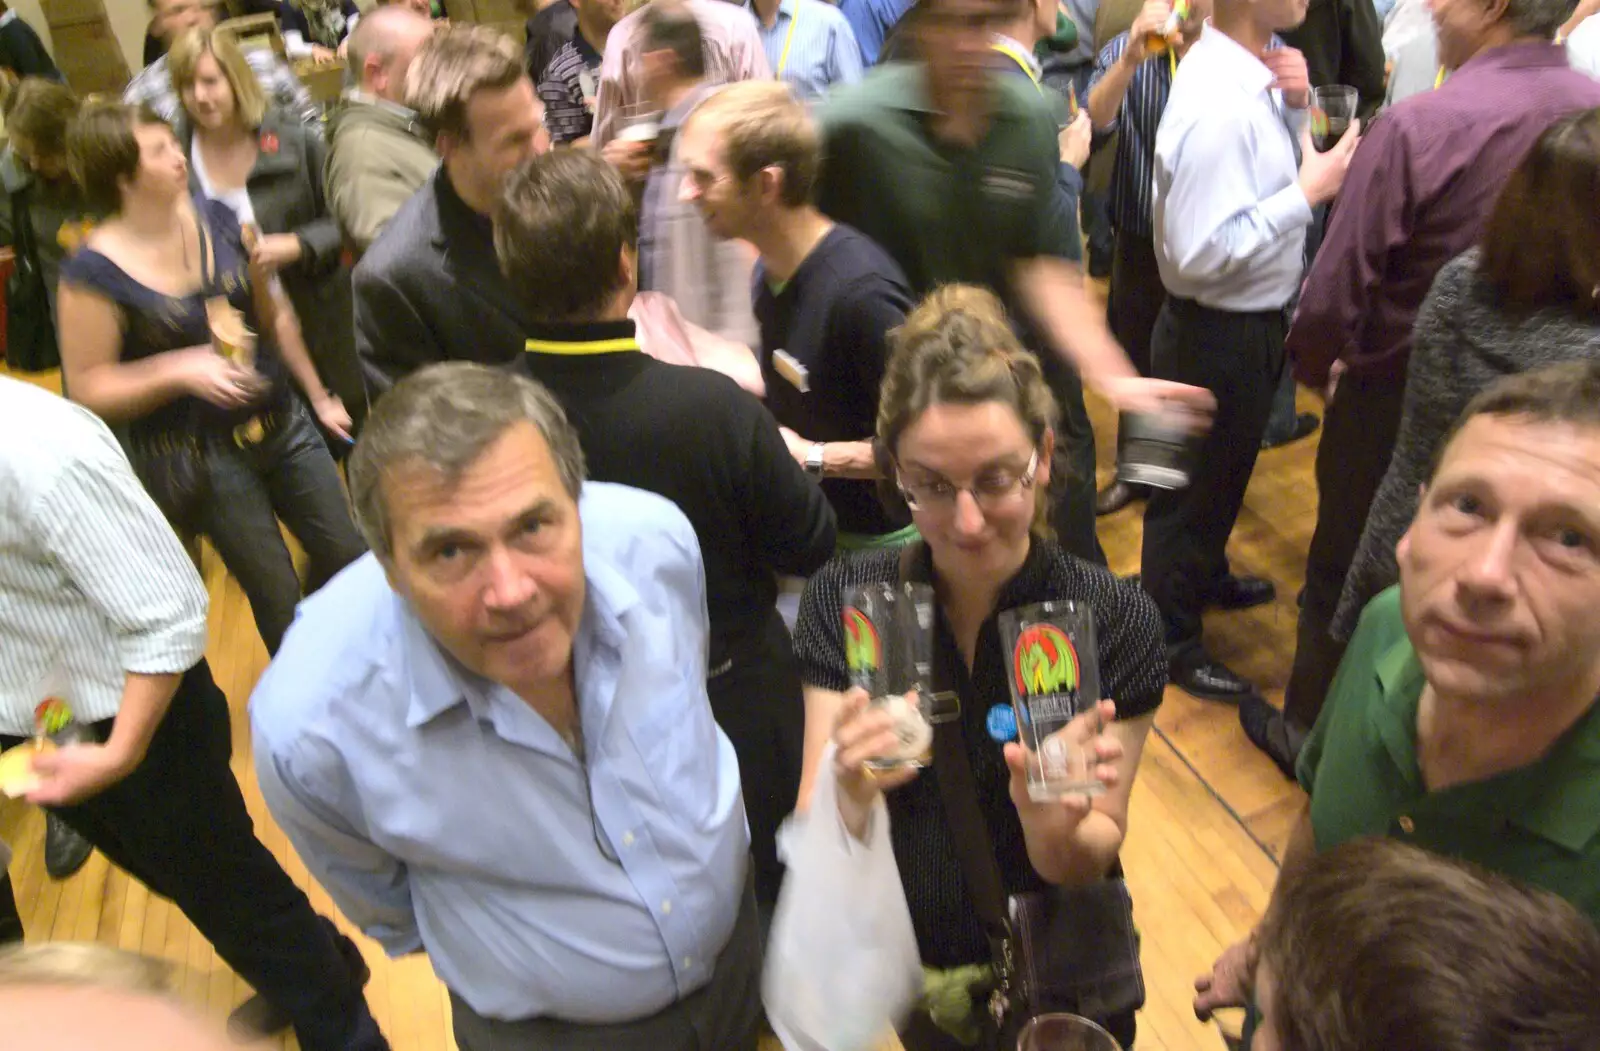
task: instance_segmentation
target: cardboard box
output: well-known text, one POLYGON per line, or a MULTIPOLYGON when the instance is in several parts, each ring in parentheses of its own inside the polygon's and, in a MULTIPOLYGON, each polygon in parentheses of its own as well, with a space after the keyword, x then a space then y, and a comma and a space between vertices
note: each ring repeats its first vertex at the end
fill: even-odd
POLYGON ((56 62, 71 87, 80 94, 119 94, 127 84, 129 76, 123 51, 110 28, 102 22, 65 25, 51 28, 56 62))
POLYGON ((103 22, 107 18, 102 0, 41 0, 41 7, 47 23, 53 31, 57 26, 67 26, 89 22, 103 22))

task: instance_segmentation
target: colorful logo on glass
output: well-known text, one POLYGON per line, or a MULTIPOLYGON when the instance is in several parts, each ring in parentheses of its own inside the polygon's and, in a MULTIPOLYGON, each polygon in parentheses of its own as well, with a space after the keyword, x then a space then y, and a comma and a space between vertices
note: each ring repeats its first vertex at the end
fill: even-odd
POLYGON ((843 611, 843 623, 845 652, 847 667, 852 671, 876 671, 882 664, 882 647, 876 627, 862 611, 853 607, 845 607, 843 611))
POLYGON ((1036 696, 1067 692, 1077 689, 1081 679, 1079 659, 1071 640, 1061 629, 1050 623, 1030 625, 1020 633, 1015 646, 1013 658, 1013 676, 1018 696, 1036 696))

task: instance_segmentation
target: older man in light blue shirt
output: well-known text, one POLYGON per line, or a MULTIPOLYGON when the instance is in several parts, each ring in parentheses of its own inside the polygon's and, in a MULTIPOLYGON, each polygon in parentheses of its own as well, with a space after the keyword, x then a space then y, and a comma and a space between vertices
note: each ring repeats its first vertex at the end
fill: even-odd
POLYGON ((1151 336, 1152 374, 1209 388, 1218 400, 1214 425, 1198 451, 1188 488, 1156 493, 1146 508, 1141 578, 1164 615, 1172 682, 1204 700, 1238 701, 1254 692, 1251 684, 1208 653, 1200 638, 1204 608, 1240 609, 1272 601, 1276 588, 1265 579, 1231 573, 1225 551, 1258 453, 1283 363, 1286 310, 1303 276, 1305 239, 1314 207, 1336 195, 1357 140, 1355 129, 1327 154, 1314 151, 1307 133, 1308 75, 1304 57, 1293 48, 1274 48, 1274 33, 1297 25, 1305 17, 1305 0, 1217 0, 1213 16, 1178 66, 1155 139, 1152 215, 1156 261, 1167 295, 1151 336))
POLYGON ((862 54, 849 21, 840 10, 824 0, 746 0, 746 8, 752 12, 766 56, 776 79, 789 83, 798 98, 809 101, 819 98, 833 85, 858 82, 863 74, 862 54))
POLYGON ((628 487, 582 482, 582 453, 558 405, 537 383, 482 366, 454 363, 425 369, 393 388, 370 419, 349 465, 352 499, 374 549, 307 603, 251 702, 257 770, 269 809, 345 914, 394 955, 424 951, 452 995, 457 1043, 466 1051, 554 1048, 755 1048, 760 960, 753 901, 747 889, 748 840, 735 753, 712 719, 705 684, 707 624, 702 563, 694 531, 670 501, 628 487))

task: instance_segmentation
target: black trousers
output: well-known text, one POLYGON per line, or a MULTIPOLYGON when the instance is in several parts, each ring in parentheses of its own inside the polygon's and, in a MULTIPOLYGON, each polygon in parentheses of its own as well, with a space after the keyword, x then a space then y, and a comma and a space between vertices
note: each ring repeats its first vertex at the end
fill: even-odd
POLYGON ((1163 613, 1169 656, 1200 645, 1205 591, 1228 571, 1226 545, 1238 515, 1256 459, 1281 371, 1286 323, 1283 310, 1248 313, 1227 312, 1169 296, 1159 315, 1152 339, 1152 375, 1210 389, 1217 401, 1216 416, 1194 459, 1190 486, 1176 491, 1155 491, 1148 503, 1144 520, 1141 580, 1163 613))
POLYGON ((764 624, 730 647, 725 669, 713 666, 707 688, 714 717, 734 748, 739 761, 742 788, 751 838, 756 901, 769 909, 776 901, 784 870, 777 857, 775 839, 779 826, 795 807, 803 762, 805 713, 799 669, 788 630, 776 609, 768 610, 764 624))
POLYGON ((1118 230, 1116 234, 1107 306, 1108 326, 1141 376, 1151 376, 1151 338, 1166 292, 1160 276, 1152 238, 1118 230))
MULTIPOLYGON (((143 762, 127 778, 79 805, 51 809, 112 861, 157 894, 172 901, 238 974, 292 1019, 301 1047, 309 1051, 381 1051, 388 1047, 340 951, 339 937, 256 837, 239 785, 230 770, 231 732, 227 701, 203 660, 185 674, 143 762)), ((109 737, 110 719, 90 726, 99 741, 109 737)), ((0 746, 11 747, 21 739, 0 735, 0 746)))
POLYGON ((0 947, 23 941, 24 931, 14 894, 14 890, 8 873, 0 870, 0 947))
POLYGON ((1050 517, 1059 542, 1066 551, 1093 564, 1105 565, 1107 561, 1098 539, 1095 514, 1096 478, 1095 436, 1085 403, 1081 381, 1075 370, 1050 352, 1039 353, 1043 372, 1060 408, 1053 472, 1059 480, 1051 481, 1058 494, 1050 517))
POLYGON ((1299 730, 1308 731, 1317 719, 1347 645, 1328 632, 1376 492, 1389 466, 1398 432, 1405 389, 1403 378, 1365 378, 1347 373, 1327 407, 1315 468, 1319 499, 1317 520, 1308 553, 1302 604, 1298 619, 1296 654, 1284 697, 1287 720, 1299 730))
POLYGON ((638 1021, 609 1025, 580 1024, 545 1018, 508 1021, 484 1018, 452 991, 451 996, 454 1035, 461 1051, 756 1051, 760 1033, 762 949, 754 897, 747 886, 732 935, 718 956, 710 984, 650 1017, 638 1021))

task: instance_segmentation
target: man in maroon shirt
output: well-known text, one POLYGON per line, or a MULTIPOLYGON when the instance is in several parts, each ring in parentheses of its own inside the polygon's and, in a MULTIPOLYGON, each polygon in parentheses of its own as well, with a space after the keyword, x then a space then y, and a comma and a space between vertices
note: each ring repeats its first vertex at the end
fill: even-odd
POLYGON ((1439 268, 1477 241, 1489 212, 1513 169, 1552 122, 1572 112, 1600 105, 1600 83, 1570 68, 1564 50, 1550 41, 1572 10, 1570 0, 1431 0, 1441 61, 1450 74, 1440 89, 1407 99, 1374 122, 1356 153, 1304 290, 1287 343, 1300 381, 1319 390, 1327 388, 1336 362, 1344 369, 1328 405, 1316 467, 1320 509, 1308 557, 1295 660, 1281 716, 1259 697, 1241 705, 1240 718, 1248 736, 1289 773, 1301 739, 1316 720, 1344 648, 1327 630, 1374 495, 1390 460, 1400 417, 1413 322, 1439 268))

